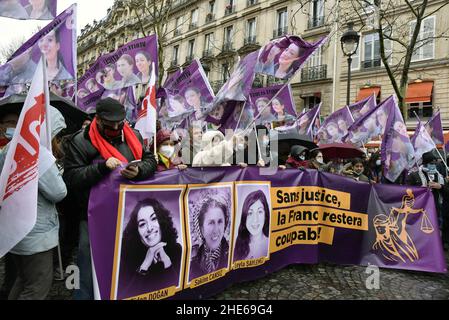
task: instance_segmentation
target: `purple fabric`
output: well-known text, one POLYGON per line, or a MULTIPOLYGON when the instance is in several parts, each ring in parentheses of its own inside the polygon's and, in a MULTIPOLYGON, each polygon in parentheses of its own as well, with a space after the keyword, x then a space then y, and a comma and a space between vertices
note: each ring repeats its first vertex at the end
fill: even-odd
POLYGON ((76 20, 76 3, 63 12, 26 42, 15 52, 11 56, 5 65, 0 66, 0 85, 5 85, 31 83, 34 72, 42 55, 46 51, 54 57, 56 61, 50 61, 57 65, 57 72, 51 72, 53 69, 48 68, 48 81, 55 81, 75 79, 76 65, 76 27, 74 23, 76 20), (52 43, 58 42, 59 38, 59 49, 55 48, 52 43), (47 41, 51 36, 52 40, 47 41))
POLYGON ((444 143, 444 134, 442 125, 441 116, 440 112, 439 111, 426 123, 425 127, 431 136, 435 144, 439 145, 444 143))
POLYGON ((348 107, 347 106, 343 108, 336 111, 327 117, 321 126, 317 133, 319 140, 320 144, 340 143, 344 141, 343 139, 348 133, 348 129, 352 125, 354 121, 348 107))
POLYGON ((356 121, 361 117, 376 107, 376 100, 374 94, 362 100, 348 106, 349 109, 354 119, 354 121, 356 121))
POLYGON ((104 91, 116 91, 141 84, 147 84, 148 78, 151 73, 152 64, 156 69, 156 76, 158 73, 157 38, 154 34, 147 37, 134 40, 122 46, 114 52, 102 55, 84 75, 78 79, 78 104, 81 109, 86 111, 94 106, 96 102, 104 93, 104 91), (145 74, 140 71, 138 65, 140 65, 145 74))
POLYGON ((346 143, 353 144, 354 146, 361 147, 366 143, 370 141, 372 138, 377 137, 383 134, 385 130, 386 126, 387 118, 394 106, 395 102, 393 96, 390 97, 381 102, 378 106, 372 109, 353 123, 349 129, 347 135, 342 139, 346 143))
POLYGON ((297 70, 301 68, 311 55, 327 41, 328 37, 324 37, 314 43, 309 43, 297 36, 285 36, 283 37, 272 41, 260 49, 255 68, 255 72, 270 75, 277 78, 286 79, 290 78, 295 74, 297 70))
MULTIPOLYGON (((268 185, 271 195, 270 254, 264 264, 256 267, 235 269, 223 276, 194 288, 181 289, 172 299, 192 299, 205 298, 218 293, 233 283, 254 280, 281 269, 290 264, 298 263, 315 264, 322 262, 362 265, 374 264, 381 267, 443 273, 447 271, 438 226, 437 215, 432 193, 428 188, 364 183, 340 176, 311 170, 300 172, 291 168, 269 176, 260 174, 259 168, 253 167, 246 168, 230 167, 219 168, 188 169, 184 171, 171 170, 155 174, 152 178, 138 183, 123 179, 117 172, 112 173, 97 184, 91 192, 89 207, 89 232, 93 258, 101 299, 110 299, 114 273, 114 261, 118 256, 123 226, 117 230, 120 212, 129 217, 129 211, 137 198, 150 197, 156 193, 159 201, 176 221, 174 225, 179 232, 178 241, 183 249, 182 270, 189 270, 189 260, 186 253, 197 250, 198 228, 194 218, 197 211, 193 206, 199 207, 206 196, 196 200, 189 195, 191 191, 200 189, 209 194, 233 185, 234 181, 259 185, 262 190, 268 185), (367 223, 358 229, 349 226, 349 222, 337 225, 329 225, 331 218, 323 219, 300 218, 289 213, 305 210, 316 210, 320 208, 327 212, 329 206, 333 208, 330 212, 339 211, 349 215, 352 211, 367 223), (333 240, 329 243, 303 243, 280 247, 283 242, 296 233, 300 225, 308 226, 316 221, 322 232, 330 226, 333 240), (302 189, 315 185, 320 191, 325 190, 327 195, 334 191, 343 192, 334 199, 330 197, 310 207, 301 203, 302 189), (172 190, 177 188, 187 188, 183 198, 185 211, 176 211, 180 198, 156 190, 172 190), (119 202, 120 190, 127 191, 119 202), (129 189, 140 185, 141 190, 129 189), (132 200, 127 194, 133 194, 132 200), (189 221, 190 229, 185 225, 189 221)), ((241 213, 229 212, 223 235, 238 234, 237 225, 233 219, 241 213)), ((240 211, 242 191, 219 202, 240 211)), ((229 256, 233 251, 233 242, 229 241, 229 256)), ((316 239, 317 234, 310 234, 310 239, 316 239)), ((184 280, 188 281, 187 271, 184 280)))
POLYGON ((275 128, 277 131, 284 132, 297 132, 300 134, 307 135, 313 138, 320 126, 315 122, 319 121, 320 110, 322 105, 321 103, 316 106, 308 111, 301 114, 293 124, 275 128))
POLYGON ((51 20, 55 18, 57 11, 57 0, 47 0, 46 5, 47 7, 43 10, 41 15, 40 15, 35 18, 31 17, 32 7, 30 0, 0 0, 0 16, 6 17, 23 20, 51 20), (8 7, 6 4, 6 1, 10 3, 8 7))
POLYGON ((418 125, 413 136, 412 135, 411 142, 415 151, 415 160, 418 165, 422 163, 422 156, 423 154, 432 150, 436 148, 435 142, 434 142, 423 124, 419 121, 418 125))
POLYGON ((407 129, 397 103, 396 96, 391 96, 392 104, 386 124, 386 129, 382 139, 381 154, 381 158, 383 165, 384 163, 383 170, 384 177, 393 182, 401 175, 403 171, 412 167, 414 163, 414 148, 407 133, 407 129))

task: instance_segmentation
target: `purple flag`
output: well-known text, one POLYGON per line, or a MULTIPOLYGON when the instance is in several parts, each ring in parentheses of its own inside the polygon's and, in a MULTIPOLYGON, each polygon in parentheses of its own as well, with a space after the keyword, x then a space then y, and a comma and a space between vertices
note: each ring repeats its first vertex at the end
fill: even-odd
POLYGON ((321 145, 322 144, 339 143, 343 142, 343 138, 348 134, 348 128, 352 125, 354 121, 348 107, 346 106, 341 109, 336 111, 327 117, 321 126, 317 133, 321 145))
POLYGON ((432 139, 425 127, 420 120, 414 134, 411 139, 411 142, 414 148, 415 152, 415 158, 416 164, 420 165, 422 161, 422 156, 423 154, 432 150, 436 148, 435 142, 432 139))
POLYGON ((0 16, 23 20, 51 20, 55 18, 57 10, 57 0, 36 1, 28 0, 0 0, 0 16))
POLYGON ((374 94, 362 100, 348 106, 351 113, 354 119, 354 121, 356 121, 361 117, 368 113, 368 112, 376 107, 376 100, 374 94))
POLYGON ((250 100, 255 117, 257 117, 261 111, 262 113, 256 121, 259 124, 264 124, 269 122, 278 121, 289 122, 294 121, 297 117, 296 107, 293 99, 291 87, 290 85, 286 86, 282 85, 278 85, 262 88, 252 89, 250 93, 250 100), (272 105, 265 107, 271 100, 271 104, 272 105), (276 98, 272 98, 276 96, 276 98))
POLYGON ((297 132, 300 134, 305 135, 314 136, 314 129, 317 119, 319 120, 320 109, 322 104, 321 103, 316 106, 307 112, 303 112, 292 125, 287 125, 275 128, 275 130, 282 132, 297 132))
POLYGON ((151 36, 134 40, 122 46, 114 52, 101 56, 94 64, 78 81, 78 104, 81 109, 86 110, 92 107, 96 102, 103 95, 103 91, 115 91, 141 84, 149 84, 153 62, 157 72, 158 61, 157 50, 157 38, 155 34, 151 36))
POLYGON ((169 83, 164 88, 166 93, 167 105, 167 113, 170 118, 174 118, 180 116, 189 116, 191 120, 204 120, 203 112, 208 104, 212 102, 214 98, 214 94, 199 60, 195 59, 186 69, 176 77, 172 77, 169 83))
POLYGON ((440 112, 439 111, 425 124, 425 128, 430 136, 432 137, 432 140, 436 143, 434 144, 440 145, 444 143, 444 136, 440 112))
POLYGON ((301 68, 311 55, 325 43, 329 38, 325 37, 314 43, 309 43, 297 36, 286 36, 272 41, 259 50, 259 54, 255 68, 255 72, 270 75, 277 78, 286 79, 290 78, 295 74, 297 70, 301 68))
POLYGON ((381 158, 383 165, 384 163, 383 170, 384 177, 393 182, 400 176, 403 171, 412 167, 414 163, 414 149, 407 132, 407 128, 405 124, 397 103, 396 97, 393 96, 388 99, 392 99, 392 106, 386 122, 386 129, 382 140, 381 153, 381 158))
POLYGON ((45 27, 42 29, 17 50, 4 65, 0 66, 0 85, 6 85, 30 83, 32 79, 38 63, 42 55, 46 56, 48 80, 55 81, 75 79, 76 67, 76 27, 75 23, 76 19, 76 3, 63 12, 45 27))
POLYGON ((361 117, 349 128, 347 136, 343 138, 343 141, 358 147, 362 147, 365 143, 369 142, 372 138, 377 137, 383 134, 385 130, 388 115, 394 107, 395 102, 393 96, 390 97, 381 102, 378 106, 374 108, 369 111, 365 115, 361 117))

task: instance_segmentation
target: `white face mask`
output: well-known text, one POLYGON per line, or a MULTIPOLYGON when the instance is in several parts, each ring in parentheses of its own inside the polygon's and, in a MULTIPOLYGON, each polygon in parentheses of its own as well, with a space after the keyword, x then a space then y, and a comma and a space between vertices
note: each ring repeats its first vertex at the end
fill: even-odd
POLYGON ((379 166, 381 165, 381 160, 376 160, 376 165, 379 166))
POLYGON ((241 143, 237 144, 237 149, 240 150, 244 150, 245 148, 245 144, 241 143))
POLYGON ((159 152, 164 156, 167 158, 171 158, 173 155, 175 151, 175 150, 174 146, 161 146, 159 152))

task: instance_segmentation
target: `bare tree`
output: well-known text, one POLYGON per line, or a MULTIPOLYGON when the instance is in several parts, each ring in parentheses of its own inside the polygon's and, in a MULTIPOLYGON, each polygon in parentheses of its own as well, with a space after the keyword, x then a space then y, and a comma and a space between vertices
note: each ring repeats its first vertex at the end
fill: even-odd
POLYGON ((13 53, 17 51, 17 49, 25 43, 26 39, 23 37, 17 37, 9 42, 8 44, 0 48, 0 65, 4 64, 13 54, 13 53))
MULTIPOLYGON (((333 21, 337 21, 342 32, 346 29, 347 23, 353 22, 359 31, 371 29, 378 34, 380 57, 389 79, 398 98, 398 103, 406 120, 408 116, 405 100, 410 72, 414 70, 413 60, 419 53, 420 49, 429 44, 436 39, 449 38, 449 29, 439 30, 434 30, 433 36, 422 36, 428 31, 425 20, 443 9, 449 2, 441 0, 352 0, 338 1, 334 0, 327 9, 328 15, 325 24, 330 25, 333 21), (390 49, 394 47, 394 52, 390 49)), ((298 11, 307 15, 309 7, 315 0, 297 0, 300 5, 298 11)))

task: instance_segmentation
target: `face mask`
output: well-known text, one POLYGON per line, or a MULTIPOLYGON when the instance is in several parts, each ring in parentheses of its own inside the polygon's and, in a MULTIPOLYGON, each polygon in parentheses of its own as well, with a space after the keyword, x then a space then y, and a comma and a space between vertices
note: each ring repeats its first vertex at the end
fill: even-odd
POLYGON ((15 130, 15 128, 7 128, 5 133, 5 137, 9 140, 12 140, 15 130))
POLYGON ((381 160, 376 160, 376 166, 381 166, 381 160))
POLYGON ((318 157, 317 159, 316 157, 316 161, 320 164, 323 164, 323 158, 322 157, 318 157))
POLYGON ((427 164, 427 166, 426 166, 429 172, 436 172, 437 170, 436 164, 427 164))
POLYGON ((171 158, 173 155, 175 151, 175 150, 174 146, 161 146, 160 149, 160 153, 167 158, 171 158))
POLYGON ((122 130, 124 126, 124 125, 123 121, 118 127, 118 129, 108 126, 104 124, 101 125, 101 129, 104 135, 109 138, 111 139, 119 137, 121 134, 122 136, 122 130))
POLYGON ((296 159, 300 161, 304 161, 305 160, 305 156, 302 154, 298 156, 297 154, 295 157, 296 159))

